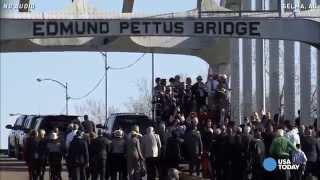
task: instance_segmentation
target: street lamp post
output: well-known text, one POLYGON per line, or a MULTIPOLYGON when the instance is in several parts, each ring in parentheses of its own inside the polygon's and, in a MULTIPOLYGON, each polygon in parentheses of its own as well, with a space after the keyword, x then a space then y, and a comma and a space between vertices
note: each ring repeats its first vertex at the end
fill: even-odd
POLYGON ((66 82, 65 84, 61 82, 54 79, 48 78, 40 79, 42 78, 39 78, 35 79, 39 82, 44 81, 50 81, 54 82, 58 84, 65 89, 65 94, 66 110, 66 115, 68 115, 68 102, 70 98, 68 95, 68 83, 66 82))
POLYGON ((108 63, 108 59, 107 52, 101 52, 101 54, 104 58, 104 63, 105 63, 104 67, 105 73, 105 120, 107 120, 108 114, 108 68, 109 70, 108 63))

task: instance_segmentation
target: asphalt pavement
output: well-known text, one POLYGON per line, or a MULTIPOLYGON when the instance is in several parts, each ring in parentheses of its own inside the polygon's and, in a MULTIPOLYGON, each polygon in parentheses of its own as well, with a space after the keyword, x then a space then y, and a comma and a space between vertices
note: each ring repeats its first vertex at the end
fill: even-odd
MULTIPOLYGON (((28 176, 28 172, 27 167, 24 161, 21 161, 14 158, 10 158, 5 155, 1 154, 3 155, 0 154, 0 180, 29 180, 28 176)), ((64 167, 62 172, 62 176, 63 180, 68 180, 68 175, 65 166, 64 167)), ((196 177, 187 177, 189 178, 184 177, 183 180, 193 180, 191 179, 199 180, 203 180, 202 178, 196 177)), ((49 175, 48 168, 45 174, 45 180, 49 180, 49 178, 48 173, 49 175)), ((146 177, 144 177, 143 180, 146 180, 146 177)))
MULTIPOLYGON (((29 180, 28 176, 28 172, 27 167, 24 161, 20 161, 14 158, 10 158, 5 155, 0 155, 0 180, 29 180)), ((62 175, 63 179, 66 180, 68 179, 67 172, 63 170, 62 175)), ((45 175, 45 180, 47 180, 49 179, 48 174, 48 168, 47 171, 45 175)))

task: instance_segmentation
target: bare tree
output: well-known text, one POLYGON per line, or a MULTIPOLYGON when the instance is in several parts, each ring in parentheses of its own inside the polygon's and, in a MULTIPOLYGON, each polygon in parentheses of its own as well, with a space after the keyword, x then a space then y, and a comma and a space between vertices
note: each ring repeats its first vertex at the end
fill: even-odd
POLYGON ((115 113, 119 113, 120 111, 120 109, 118 107, 114 106, 109 106, 108 109, 108 116, 109 118, 111 114, 115 113))
MULTIPOLYGON (((75 106, 75 112, 80 115, 82 115, 86 114, 89 116, 90 120, 94 121, 96 123, 103 123, 105 120, 105 104, 101 100, 97 100, 89 99, 90 100, 86 100, 85 103, 77 106, 75 106)), ((108 109, 108 116, 110 116, 110 114, 120 112, 120 109, 114 106, 109 106, 108 109)))
POLYGON ((152 115, 152 99, 151 86, 146 79, 141 79, 136 83, 138 90, 139 94, 137 98, 130 97, 128 102, 124 104, 128 111, 130 112, 139 113, 143 113, 149 116, 150 118, 152 115))

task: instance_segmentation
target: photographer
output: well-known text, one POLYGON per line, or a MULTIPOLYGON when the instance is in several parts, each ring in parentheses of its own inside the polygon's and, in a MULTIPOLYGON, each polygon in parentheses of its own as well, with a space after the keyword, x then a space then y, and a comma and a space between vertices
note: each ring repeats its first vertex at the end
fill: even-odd
POLYGON ((202 77, 200 76, 198 76, 197 79, 197 83, 195 83, 192 87, 192 93, 194 98, 196 102, 196 108, 197 112, 201 112, 199 111, 206 106, 206 99, 208 95, 207 90, 205 85, 202 81, 202 77))

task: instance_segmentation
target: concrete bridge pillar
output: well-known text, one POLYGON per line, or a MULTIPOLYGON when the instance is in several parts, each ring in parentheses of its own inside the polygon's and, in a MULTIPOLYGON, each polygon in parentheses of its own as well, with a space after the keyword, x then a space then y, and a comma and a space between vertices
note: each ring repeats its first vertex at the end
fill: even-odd
POLYGON ((317 53, 317 58, 316 56, 317 65, 317 85, 316 83, 317 87, 317 125, 319 129, 320 125, 320 51, 318 48, 317 53))
MULTIPOLYGON (((252 59, 253 61, 252 54, 253 45, 252 43, 253 39, 243 39, 242 49, 243 53, 243 70, 242 68, 243 76, 243 85, 244 89, 243 92, 243 104, 242 102, 243 108, 243 117, 249 117, 251 114, 253 110, 252 97, 252 83, 253 79, 252 75, 252 59)), ((243 9, 246 10, 252 10, 252 0, 248 0, 243 2, 243 9)))
POLYGON ((264 48, 263 44, 263 40, 256 40, 256 81, 256 111, 260 112, 260 111, 265 109, 265 78, 264 61, 264 56, 263 58, 264 51, 263 53, 264 48))
POLYGON ((279 41, 277 40, 269 40, 269 88, 269 110, 273 115, 277 113, 279 113, 280 103, 280 72, 279 74, 280 69, 279 64, 280 66, 279 50, 280 46, 279 45, 279 41))
POLYGON ((308 125, 309 125, 313 124, 309 122, 311 122, 311 47, 308 45, 304 43, 300 43, 300 119, 301 123, 308 125))
MULTIPOLYGON (((266 40, 260 39, 256 39, 255 48, 256 55, 255 59, 256 65, 255 63, 256 83, 255 82, 256 90, 256 94, 255 92, 256 100, 256 106, 255 110, 259 112, 262 110, 265 110, 265 78, 264 59, 264 41, 266 40)), ((261 10, 265 9, 265 5, 263 4, 263 0, 256 0, 255 9, 257 10, 261 10)), ((265 42, 268 43, 268 41, 265 42)))
MULTIPOLYGON (((268 111, 270 111, 273 115, 277 113, 279 113, 280 103, 280 56, 279 51, 280 53, 280 47, 279 40, 269 40, 269 107, 268 111)), ((278 5, 276 0, 269 0, 266 6, 266 9, 272 10, 276 10, 278 5)))
POLYGON ((239 124, 241 123, 241 119, 240 98, 240 65, 239 60, 240 62, 239 51, 239 40, 237 39, 232 39, 231 46, 230 51, 231 49, 230 55, 231 53, 231 61, 230 59, 231 65, 231 112, 231 120, 237 122, 235 123, 239 124))
POLYGON ((295 117, 295 68, 294 47, 294 42, 290 41, 284 41, 284 116, 285 120, 289 120, 293 121, 295 117))
MULTIPOLYGON (((300 46, 300 60, 299 58, 300 66, 300 119, 301 123, 309 125, 313 124, 311 123, 310 123, 312 118, 311 117, 311 49, 310 45, 303 43, 299 42, 300 46)), ((312 0, 294 0, 295 4, 299 5, 298 10, 299 13, 300 11, 300 4, 303 4, 308 7, 311 2, 312 4, 312 0)))

